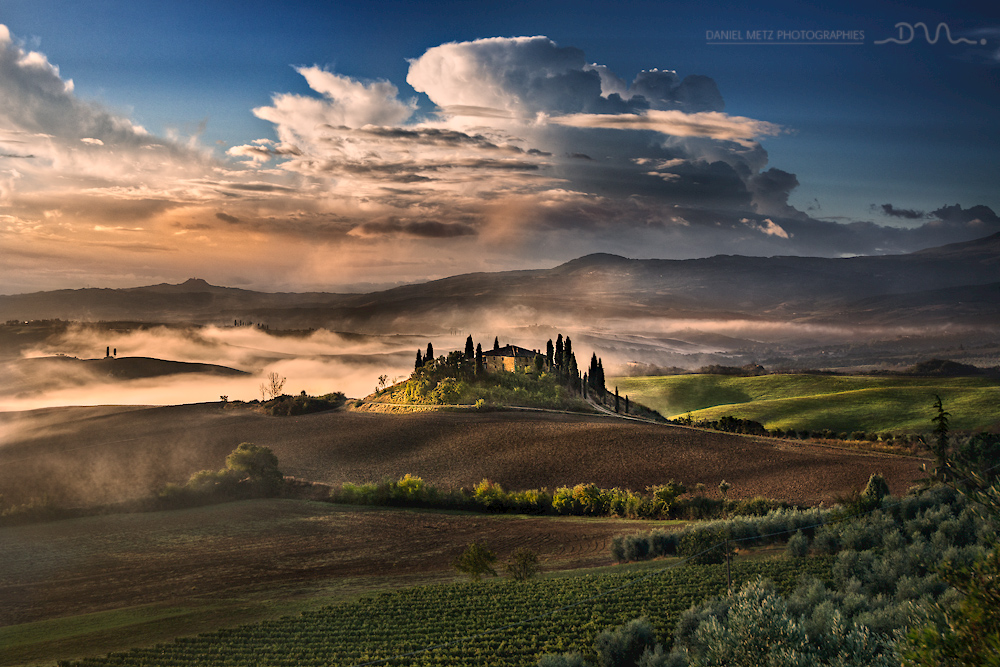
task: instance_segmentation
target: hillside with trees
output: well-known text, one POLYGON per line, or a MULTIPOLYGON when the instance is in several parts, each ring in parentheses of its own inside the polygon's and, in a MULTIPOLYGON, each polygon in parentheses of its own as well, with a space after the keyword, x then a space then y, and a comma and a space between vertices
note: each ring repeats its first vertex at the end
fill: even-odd
MULTIPOLYGON (((470 334, 463 350, 454 350, 436 357, 432 343, 416 353, 414 369, 409 378, 396 384, 379 389, 365 400, 377 403, 471 406, 481 409, 513 406, 590 412, 593 408, 587 401, 588 397, 603 398, 607 392, 604 386, 602 362, 594 354, 589 370, 581 374, 570 337, 559 334, 555 341, 548 340, 545 353, 537 352, 529 365, 521 371, 488 371, 481 343, 476 344, 470 334)), ((499 339, 494 337, 493 351, 501 351, 499 339)))

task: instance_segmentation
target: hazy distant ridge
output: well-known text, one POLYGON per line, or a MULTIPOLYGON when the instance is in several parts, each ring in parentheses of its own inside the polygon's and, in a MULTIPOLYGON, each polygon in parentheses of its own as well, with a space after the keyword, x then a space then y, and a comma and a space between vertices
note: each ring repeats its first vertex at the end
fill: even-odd
POLYGON ((425 319, 436 326, 458 323, 476 313, 520 307, 529 309, 538 321, 549 315, 575 315, 593 318, 678 317, 736 317, 849 323, 958 322, 981 325, 1000 322, 1000 233, 988 237, 907 254, 845 258, 719 256, 688 260, 635 260, 607 254, 587 255, 551 269, 468 274, 366 294, 306 293, 267 293, 212 285, 196 278, 177 285, 163 284, 137 288, 62 290, 0 297, 0 320, 38 319, 120 320, 230 324, 236 319, 280 323, 283 328, 321 326, 352 330, 392 330, 392 323, 405 318, 411 325, 425 319))

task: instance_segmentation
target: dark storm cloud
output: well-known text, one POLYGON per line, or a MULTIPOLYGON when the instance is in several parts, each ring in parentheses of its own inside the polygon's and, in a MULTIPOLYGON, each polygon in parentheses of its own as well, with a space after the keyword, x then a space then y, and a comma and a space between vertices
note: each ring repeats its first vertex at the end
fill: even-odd
MULTIPOLYGON (((908 219, 921 219, 927 217, 925 212, 912 209, 895 208, 891 203, 881 204, 878 208, 883 215, 893 217, 908 219)), ((876 209, 876 205, 872 204, 872 209, 876 209)))
POLYGON ((931 212, 931 216, 935 217, 947 225, 970 226, 982 226, 983 228, 996 229, 1000 228, 1000 218, 990 207, 983 205, 976 205, 964 210, 959 204, 943 206, 931 212))
POLYGON ((476 230, 470 226, 456 223, 444 223, 436 221, 413 221, 388 220, 384 221, 373 221, 367 222, 351 230, 350 234, 354 236, 370 237, 387 236, 407 236, 432 239, 451 238, 463 236, 473 236, 477 234, 476 230))
POLYGON ((758 212, 770 215, 795 215, 800 213, 788 204, 788 198, 792 190, 800 184, 796 175, 777 168, 772 168, 748 178, 749 188, 753 195, 755 207, 758 212))

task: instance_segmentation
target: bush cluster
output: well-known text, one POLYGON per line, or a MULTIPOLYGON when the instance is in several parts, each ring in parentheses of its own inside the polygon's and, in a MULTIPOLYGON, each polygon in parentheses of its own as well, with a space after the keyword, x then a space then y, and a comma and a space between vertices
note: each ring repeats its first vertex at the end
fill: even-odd
POLYGON ((272 497, 280 494, 284 488, 284 478, 278 467, 278 459, 269 448, 241 442, 226 458, 226 466, 218 471, 202 470, 194 473, 185 485, 167 484, 160 494, 160 502, 167 506, 194 504, 217 501, 261 497, 272 497))
MULTIPOLYGON (((861 495, 878 498, 878 504, 856 516, 848 516, 843 509, 774 512, 765 517, 718 522, 674 533, 657 532, 614 540, 612 551, 621 560, 671 553, 684 555, 686 541, 706 545, 714 540, 750 538, 749 543, 781 538, 767 533, 784 531, 789 557, 802 557, 810 552, 835 556, 830 579, 803 578, 796 589, 783 598, 767 581, 749 582, 736 596, 714 598, 685 611, 666 647, 647 643, 640 660, 600 664, 696 666, 725 664, 812 665, 898 665, 901 661, 901 633, 908 627, 939 617, 963 597, 943 580, 937 569, 942 562, 955 572, 978 567, 993 551, 998 536, 994 517, 984 517, 966 497, 942 485, 902 498, 879 496, 881 486, 874 479, 861 495)), ((568 656, 547 656, 539 664, 568 664, 568 656)))
POLYGON ((295 416, 335 409, 345 404, 346 396, 341 392, 336 392, 316 397, 303 394, 297 396, 281 395, 262 404, 264 411, 268 414, 276 416, 295 416))
POLYGON ((592 484, 558 487, 551 493, 546 489, 507 491, 500 484, 485 479, 471 488, 443 489, 427 483, 421 478, 408 474, 400 479, 361 484, 344 483, 331 489, 329 498, 331 502, 362 505, 456 509, 484 512, 586 516, 614 516, 633 519, 714 518, 724 515, 763 515, 777 508, 789 508, 788 503, 758 497, 750 500, 732 501, 710 499, 700 495, 684 496, 687 487, 673 480, 663 485, 653 486, 644 493, 617 488, 604 489, 592 484))

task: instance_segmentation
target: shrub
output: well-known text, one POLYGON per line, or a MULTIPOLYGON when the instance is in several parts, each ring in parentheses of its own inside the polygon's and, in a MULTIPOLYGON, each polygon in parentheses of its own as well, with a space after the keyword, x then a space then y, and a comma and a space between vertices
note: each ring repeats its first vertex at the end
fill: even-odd
POLYGON ((265 402, 262 407, 269 414, 276 416, 296 416, 334 409, 344 405, 346 401, 346 397, 341 391, 317 397, 304 395, 295 396, 281 395, 265 402))
POLYGON ((525 548, 518 548, 513 552, 504 566, 505 572, 513 579, 519 581, 526 581, 532 578, 540 572, 540 566, 538 555, 532 550, 525 548))
POLYGON ((799 665, 822 665, 887 667, 900 664, 894 643, 890 637, 874 634, 863 626, 847 622, 837 610, 828 615, 821 634, 809 635, 800 619, 790 612, 786 601, 777 594, 770 582, 757 580, 746 583, 733 598, 728 608, 710 607, 710 614, 698 623, 693 633, 678 647, 686 651, 691 666, 714 665, 768 665, 776 667, 799 665))
POLYGON ((488 574, 492 576, 498 576, 493 566, 497 559, 496 554, 485 546, 473 541, 466 549, 453 563, 456 570, 469 576, 472 581, 479 581, 484 574, 488 574))
POLYGON ((605 630, 596 637, 594 645, 600 667, 636 667, 645 652, 654 648, 655 644, 655 638, 652 625, 646 618, 640 618, 631 621, 624 625, 613 630, 605 630))
POLYGON ((809 539, 799 530, 789 540, 786 546, 786 555, 793 558, 803 558, 808 555, 809 545, 809 539))
POLYGON ((719 526, 712 526, 701 530, 685 532, 681 537, 678 547, 678 554, 688 559, 689 564, 716 564, 725 562, 727 551, 731 556, 734 552, 732 543, 728 543, 726 530, 719 526))
POLYGON ((226 458, 226 467, 217 471, 203 470, 193 473, 185 485, 168 484, 159 494, 160 501, 169 505, 202 502, 209 498, 226 499, 257 497, 268 497, 280 494, 285 488, 283 475, 279 469, 277 458, 269 448, 241 442, 226 458))

